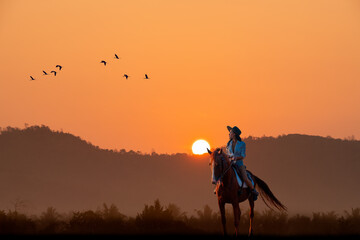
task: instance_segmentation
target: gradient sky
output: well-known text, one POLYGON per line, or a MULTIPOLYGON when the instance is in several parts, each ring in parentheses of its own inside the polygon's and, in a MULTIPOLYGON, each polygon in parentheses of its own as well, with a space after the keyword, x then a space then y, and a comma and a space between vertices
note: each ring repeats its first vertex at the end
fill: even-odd
POLYGON ((297 1, 215 0, 130 0, 126 1, 54 0, 0 0, 0 126, 24 127, 24 123, 31 125, 46 125, 53 129, 71 133, 103 148, 135 150, 164 153, 191 152, 191 144, 198 139, 205 139, 214 147, 224 145, 228 138, 227 125, 237 125, 242 131, 244 136, 274 136, 295 133, 343 138, 353 135, 359 140, 360 133, 360 1, 303 0, 297 1), (42 70, 50 72, 59 63, 64 69, 55 76, 42 76, 42 70), (101 59, 109 62, 107 67, 100 64, 101 59), (122 58, 117 61, 113 58, 115 52, 122 58), (127 81, 121 76, 125 73, 131 76, 127 81), (31 74, 37 80, 29 82, 31 74), (151 80, 143 79, 146 72, 151 80))

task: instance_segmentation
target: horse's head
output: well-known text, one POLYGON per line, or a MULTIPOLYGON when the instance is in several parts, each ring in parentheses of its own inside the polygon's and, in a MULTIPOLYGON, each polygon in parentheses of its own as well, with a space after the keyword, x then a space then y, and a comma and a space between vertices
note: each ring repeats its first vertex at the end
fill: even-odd
POLYGON ((207 150, 210 155, 211 156, 209 165, 210 165, 214 174, 215 179, 218 180, 222 175, 228 166, 229 166, 228 159, 227 155, 223 152, 221 148, 218 148, 212 152, 208 149, 207 150))

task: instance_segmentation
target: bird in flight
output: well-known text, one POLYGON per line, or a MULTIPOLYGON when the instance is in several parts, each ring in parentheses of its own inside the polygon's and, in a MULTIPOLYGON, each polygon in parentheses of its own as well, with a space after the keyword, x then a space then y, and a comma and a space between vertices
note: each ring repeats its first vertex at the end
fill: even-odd
POLYGON ((62 66, 61 65, 57 65, 55 66, 59 68, 60 71, 62 68, 62 66))
POLYGON ((42 75, 48 75, 48 72, 47 74, 44 70, 43 72, 44 74, 42 75))
POLYGON ((124 76, 127 80, 129 76, 126 74, 124 74, 123 78, 124 76))
POLYGON ((55 77, 57 72, 55 71, 51 71, 52 74, 53 72, 55 77))
POLYGON ((119 58, 117 54, 116 53, 114 58, 119 59, 119 58))
POLYGON ((105 67, 107 62, 103 60, 99 63, 103 63, 104 65, 105 67))
POLYGON ((30 76, 31 80, 29 81, 35 80, 32 76, 30 76))
POLYGON ((145 73, 145 78, 143 79, 151 79, 147 77, 149 76, 146 74, 145 73))

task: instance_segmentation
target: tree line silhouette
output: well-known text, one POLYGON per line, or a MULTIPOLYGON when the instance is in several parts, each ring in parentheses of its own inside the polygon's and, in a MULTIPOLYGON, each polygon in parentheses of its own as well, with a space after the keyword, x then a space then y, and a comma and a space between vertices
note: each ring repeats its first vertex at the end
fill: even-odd
MULTIPOLYGON (((66 214, 61 214, 53 207, 49 207, 38 216, 33 214, 29 216, 16 210, 0 211, 0 234, 82 234, 86 235, 97 234, 105 235, 108 234, 127 235, 152 234, 156 235, 167 234, 177 234, 222 235, 220 220, 220 213, 214 211, 207 205, 198 210, 194 210, 194 214, 190 215, 181 211, 180 207, 174 204, 162 205, 159 199, 156 199, 152 205, 145 205, 141 212, 134 217, 130 217, 121 213, 116 205, 112 204, 110 206, 105 203, 96 210, 73 211, 66 214)), ((256 216, 254 227, 256 235, 280 236, 303 235, 360 235, 360 208, 354 208, 349 211, 344 211, 344 215, 339 215, 334 212, 315 212, 310 216, 302 215, 298 214, 291 216, 283 212, 276 212, 272 210, 265 210, 261 212, 255 212, 256 216)), ((249 222, 249 217, 248 212, 243 211, 241 218, 240 233, 246 236, 249 222)), ((229 217, 227 223, 229 225, 233 224, 231 217, 229 217)))

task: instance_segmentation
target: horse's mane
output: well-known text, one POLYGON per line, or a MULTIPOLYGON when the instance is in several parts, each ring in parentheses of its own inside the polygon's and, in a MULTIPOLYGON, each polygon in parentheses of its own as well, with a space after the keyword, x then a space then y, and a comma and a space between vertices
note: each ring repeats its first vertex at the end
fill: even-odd
POLYGON ((220 147, 216 148, 214 152, 215 152, 215 156, 221 155, 225 156, 228 161, 228 155, 226 153, 226 149, 227 148, 223 147, 218 148, 220 147), (220 150, 222 150, 221 153, 220 155, 220 150))
POLYGON ((214 158, 220 156, 224 156, 227 163, 229 164, 230 162, 229 157, 226 152, 226 148, 222 147, 219 148, 219 147, 215 149, 214 152, 214 158), (221 150, 221 154, 220 152, 221 150))

